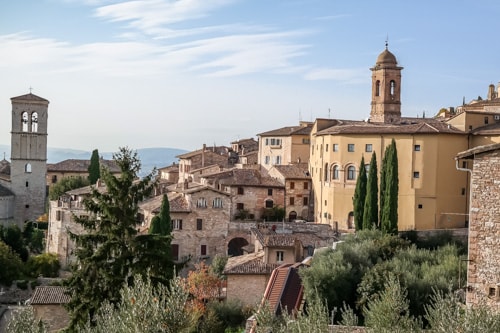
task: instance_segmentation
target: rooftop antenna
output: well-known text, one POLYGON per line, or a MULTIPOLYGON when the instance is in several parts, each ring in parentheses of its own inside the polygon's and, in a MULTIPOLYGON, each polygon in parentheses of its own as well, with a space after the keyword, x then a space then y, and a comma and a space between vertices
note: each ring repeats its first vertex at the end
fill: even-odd
POLYGON ((331 114, 330 113, 331 111, 329 107, 328 110, 328 119, 331 119, 331 114))

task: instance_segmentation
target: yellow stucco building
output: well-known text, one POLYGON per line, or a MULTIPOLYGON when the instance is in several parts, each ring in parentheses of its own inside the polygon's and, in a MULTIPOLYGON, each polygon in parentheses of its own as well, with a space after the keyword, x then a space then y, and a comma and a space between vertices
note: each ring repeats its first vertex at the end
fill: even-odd
POLYGON ((465 165, 457 166, 454 157, 460 152, 476 146, 500 141, 500 101, 494 87, 489 86, 488 99, 465 104, 450 112, 441 112, 435 118, 409 118, 401 116, 401 72, 403 68, 399 66, 395 56, 386 48, 378 57, 372 70, 372 97, 370 117, 365 121, 330 119, 316 119, 311 131, 309 168, 312 178, 314 192, 315 222, 328 223, 341 230, 354 229, 353 198, 361 160, 364 156, 365 168, 369 167, 371 157, 375 152, 379 172, 386 147, 395 139, 397 149, 399 166, 398 227, 400 231, 454 228, 466 227, 468 222, 469 182, 468 173, 459 171, 456 167, 469 167, 465 165))

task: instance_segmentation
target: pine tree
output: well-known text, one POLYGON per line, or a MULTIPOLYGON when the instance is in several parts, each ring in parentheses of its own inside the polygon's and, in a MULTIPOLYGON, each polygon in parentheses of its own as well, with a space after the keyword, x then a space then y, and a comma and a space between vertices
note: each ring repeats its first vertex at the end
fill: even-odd
POLYGON ((394 139, 392 139, 391 144, 386 148, 384 160, 384 169, 385 167, 384 178, 383 205, 381 202, 381 230, 387 233, 394 234, 398 233, 398 192, 399 188, 398 167, 398 161, 396 144, 394 139))
POLYGON ((367 178, 364 160, 363 156, 360 163, 358 178, 357 179, 356 186, 353 199, 353 210, 356 230, 361 230, 363 226, 363 212, 365 203, 367 182, 367 178))
POLYGON ((124 284, 131 284, 135 274, 148 275, 161 283, 166 281, 173 267, 172 263, 168 264, 168 251, 164 250, 170 246, 170 237, 157 235, 138 235, 139 220, 137 220, 138 204, 150 195, 155 184, 153 180, 155 170, 141 179, 136 178, 141 165, 136 153, 126 148, 121 148, 113 157, 121 172, 120 176, 115 176, 106 169, 102 169, 102 179, 107 187, 105 193, 93 187, 90 197, 83 201, 90 216, 74 216, 75 222, 81 225, 85 231, 81 234, 69 233, 76 246, 74 253, 78 261, 72 267, 72 275, 63 283, 68 287, 71 299, 67 305, 70 315, 70 332, 93 318, 105 299, 115 305, 120 299, 120 290, 124 284))
POLYGON ((90 161, 90 166, 89 164, 88 171, 89 175, 88 178, 90 182, 90 184, 95 184, 100 177, 100 169, 99 154, 97 149, 94 149, 92 153, 90 161))
POLYGON ((367 182, 367 190, 363 215, 363 229, 370 229, 374 226, 378 227, 378 174, 376 157, 376 153, 374 151, 371 158, 367 182))

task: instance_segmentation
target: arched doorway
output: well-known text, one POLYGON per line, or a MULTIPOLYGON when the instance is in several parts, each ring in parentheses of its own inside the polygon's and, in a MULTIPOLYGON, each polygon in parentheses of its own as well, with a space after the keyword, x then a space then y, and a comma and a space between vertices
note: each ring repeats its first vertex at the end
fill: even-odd
POLYGON ((233 238, 228 244, 228 256, 238 256, 243 254, 243 247, 249 244, 247 240, 243 238, 239 237, 237 238, 233 238))
POLYGON ((292 222, 297 219, 297 213, 295 211, 291 211, 289 214, 288 221, 292 222))

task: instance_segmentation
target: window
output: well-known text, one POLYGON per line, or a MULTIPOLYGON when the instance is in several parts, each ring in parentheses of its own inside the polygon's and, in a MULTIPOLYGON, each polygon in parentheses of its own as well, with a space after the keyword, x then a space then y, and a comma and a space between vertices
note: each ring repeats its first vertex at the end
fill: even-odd
POLYGON ((422 204, 418 204, 418 209, 422 209, 423 207, 423 205, 422 204))
POLYGON ((179 245, 177 244, 171 244, 172 259, 175 261, 179 260, 179 245))
POLYGON ((278 165, 282 164, 281 163, 281 156, 276 156, 275 160, 275 164, 278 165))
POLYGON ((265 140, 265 144, 266 146, 269 145, 269 140, 267 137, 265 140))
POLYGON ((375 84, 375 96, 380 96, 380 80, 377 80, 375 84))
POLYGON ((373 150, 372 144, 366 144, 365 147, 365 151, 368 152, 372 152, 373 150))
POLYGON ((310 143, 310 139, 308 138, 303 138, 302 141, 303 144, 309 144, 310 143))
POLYGON ((213 204, 213 208, 222 208, 223 206, 223 202, 221 198, 220 197, 216 197, 215 199, 214 197, 213 204))
POLYGON ((196 223, 197 222, 196 226, 197 230, 202 230, 202 219, 197 219, 196 223))
POLYGON ((496 288, 494 287, 489 287, 488 290, 488 296, 491 297, 495 297, 496 295, 496 288))
POLYGON ((308 182, 304 182, 304 189, 308 189, 309 185, 309 183, 308 182))
POLYGON ((61 212, 62 211, 58 210, 56 212, 56 220, 59 221, 61 220, 61 212))
POLYGON ((53 175, 52 178, 51 182, 53 183, 57 183, 57 175, 53 175))
POLYGON ((273 146, 279 146, 281 143, 281 139, 271 138, 270 141, 270 145, 273 146))
POLYGON ((32 171, 32 167, 30 163, 27 163, 25 166, 25 173, 31 173, 32 171))
POLYGON ((26 203, 25 208, 29 208, 30 207, 28 203, 27 205, 26 203))
POLYGON ((294 182, 290 182, 290 189, 294 189, 295 185, 294 182))
POLYGON ((243 195, 244 194, 244 190, 243 187, 238 187, 237 192, 238 195, 243 195))
POLYGON ((334 165, 332 169, 332 179, 337 180, 339 179, 339 167, 338 165, 334 165))
POLYGON ((268 208, 273 208, 273 200, 268 199, 268 200, 265 201, 265 207, 268 208))
POLYGON ((269 156, 265 156, 265 163, 267 166, 270 162, 270 157, 269 156))
POLYGON ((308 205, 308 197, 303 197, 303 205, 306 206, 308 205))
POLYGON ((25 187, 29 187, 29 183, 27 180, 25 183, 25 187))
POLYGON ((355 173, 356 173, 355 167, 351 165, 347 169, 347 179, 350 180, 354 180, 356 177, 355 173))
POLYGON ((242 203, 237 203, 236 206, 237 210, 244 210, 244 204, 242 203))
POLYGON ((417 145, 414 145, 414 151, 421 151, 421 146, 419 144, 415 144, 417 145))
POLYGON ((172 222, 173 230, 182 230, 182 219, 173 219, 172 222))
POLYGON ((328 181, 328 173, 329 169, 328 167, 328 163, 326 163, 324 169, 324 181, 328 181))
POLYGON ((394 97, 395 94, 396 84, 394 80, 391 80, 390 83, 390 96, 393 97, 394 97))
POLYGON ((348 144, 348 152, 354 152, 355 150, 355 145, 353 144, 348 144))
POLYGON ((484 123, 485 125, 489 123, 489 120, 487 116, 485 117, 484 118, 484 123))
POLYGON ((273 189, 268 189, 268 196, 272 196, 273 194, 273 189))
POLYGON ((205 198, 198 198, 197 201, 197 208, 207 208, 207 203, 205 198))
POLYGON ((38 130, 38 116, 37 112, 33 112, 31 115, 31 132, 37 132, 38 130))
POLYGON ((325 147, 325 152, 328 152, 329 144, 326 144, 325 147))
POLYGON ((284 251, 276 251, 276 261, 279 262, 283 262, 284 260, 284 251))
POLYGON ((334 152, 338 152, 339 148, 339 145, 337 144, 333 144, 333 149, 332 149, 334 152))
POLYGON ((466 189, 464 188, 461 189, 461 194, 464 195, 466 194, 466 189))
POLYGON ((23 112, 21 122, 22 132, 28 132, 28 123, 29 121, 28 114, 27 112, 23 112))
POLYGON ((207 254, 207 245, 201 245, 200 248, 200 255, 202 256, 206 256, 207 254))
POLYGON ((294 205, 294 197, 290 197, 289 199, 289 203, 290 205, 294 205))
POLYGON ((420 178, 420 174, 417 170, 416 172, 413 172, 413 177, 416 178, 420 178))

